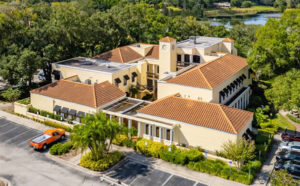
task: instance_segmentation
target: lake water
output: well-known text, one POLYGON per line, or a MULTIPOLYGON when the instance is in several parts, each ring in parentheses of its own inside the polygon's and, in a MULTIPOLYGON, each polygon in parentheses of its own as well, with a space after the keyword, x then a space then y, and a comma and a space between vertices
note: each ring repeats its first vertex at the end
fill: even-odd
POLYGON ((236 23, 238 22, 242 22, 248 25, 248 24, 265 25, 269 18, 274 18, 278 19, 283 15, 280 13, 262 13, 252 16, 235 17, 227 18, 209 18, 204 21, 206 21, 210 22, 213 25, 223 25, 227 28, 231 28, 231 25, 236 23))

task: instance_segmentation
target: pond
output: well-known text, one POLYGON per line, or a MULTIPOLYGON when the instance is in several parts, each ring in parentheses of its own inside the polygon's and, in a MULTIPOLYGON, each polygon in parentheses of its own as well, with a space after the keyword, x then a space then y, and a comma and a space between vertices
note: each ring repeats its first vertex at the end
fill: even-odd
POLYGON ((204 20, 207 21, 211 23, 213 25, 223 25, 227 28, 231 28, 231 25, 236 24, 234 23, 242 22, 246 24, 250 24, 265 25, 267 21, 269 18, 273 18, 280 19, 280 17, 283 15, 280 13, 261 13, 253 16, 249 16, 233 17, 215 18, 208 18, 204 20))

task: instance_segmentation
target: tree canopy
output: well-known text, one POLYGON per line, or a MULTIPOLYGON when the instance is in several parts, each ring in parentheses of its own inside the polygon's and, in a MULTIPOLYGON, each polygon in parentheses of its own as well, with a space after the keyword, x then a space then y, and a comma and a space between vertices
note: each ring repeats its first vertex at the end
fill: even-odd
POLYGON ((265 94, 268 99, 273 103, 276 109, 292 110, 293 109, 300 111, 300 70, 298 69, 293 69, 283 75, 279 76, 275 78, 271 89, 266 90, 265 94))
POLYGON ((265 26, 261 27, 256 33, 257 39, 248 57, 248 61, 250 65, 259 77, 267 79, 283 74, 288 71, 292 68, 298 68, 299 70, 300 64, 300 9, 293 9, 291 10, 286 10, 280 20, 271 19, 267 22, 265 26))

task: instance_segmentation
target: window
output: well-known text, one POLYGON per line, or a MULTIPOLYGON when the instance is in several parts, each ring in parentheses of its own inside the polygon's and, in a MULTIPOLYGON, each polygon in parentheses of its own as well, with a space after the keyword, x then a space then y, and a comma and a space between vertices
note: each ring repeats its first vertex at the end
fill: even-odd
POLYGON ((181 62, 181 55, 179 54, 177 54, 177 62, 181 62))
POLYGON ((184 62, 190 62, 190 55, 186 54, 184 56, 184 62))
POLYGON ((151 65, 147 64, 147 70, 149 73, 150 66, 151 65))
POLYGON ((148 135, 149 135, 149 124, 146 124, 145 127, 145 134, 148 135))
POLYGON ((129 80, 129 76, 128 75, 124 75, 123 78, 123 85, 126 86, 127 86, 127 81, 129 80))
POLYGON ((196 63, 200 63, 200 56, 196 55, 193 55, 193 62, 196 63))
POLYGON ((119 87, 119 83, 121 83, 121 82, 120 78, 116 78, 114 81, 115 81, 115 85, 118 87, 119 87))
POLYGON ((157 73, 159 73, 159 66, 157 66, 157 73))
POLYGON ((135 82, 135 78, 137 77, 137 73, 136 72, 132 72, 132 82, 135 82))
POLYGON ((167 140, 171 140, 171 130, 170 129, 166 129, 166 138, 167 140))
POLYGON ((159 138, 159 135, 160 127, 156 127, 156 131, 155 129, 156 133, 155 134, 157 138, 158 136, 159 138))

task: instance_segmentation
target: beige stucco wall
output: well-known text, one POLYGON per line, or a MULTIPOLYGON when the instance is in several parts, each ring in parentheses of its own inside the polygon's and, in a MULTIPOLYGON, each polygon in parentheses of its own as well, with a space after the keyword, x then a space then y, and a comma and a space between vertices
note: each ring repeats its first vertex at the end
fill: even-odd
POLYGON ((83 112, 92 114, 97 112, 97 109, 83 105, 78 104, 65 101, 45 96, 32 93, 31 94, 31 105, 35 108, 46 111, 51 112, 53 112, 53 109, 55 105, 60 105, 58 106, 66 107, 70 109, 74 109, 78 111, 82 111, 83 112))
POLYGON ((208 89, 199 88, 190 86, 181 85, 170 83, 169 83, 158 81, 158 99, 171 95, 178 93, 180 93, 181 96, 184 97, 196 100, 201 100, 206 102, 210 102, 212 99, 212 90, 208 89))
MULTIPOLYGON (((245 74, 246 78, 243 82, 243 86, 247 87, 248 86, 252 83, 251 75, 249 80, 248 78, 248 69, 251 67, 247 66, 240 71, 229 78, 225 81, 223 82, 215 88, 213 90, 213 97, 211 102, 218 103, 219 103, 219 92, 229 85, 231 83, 237 78, 243 74, 245 74)), ((228 100, 236 94, 234 92, 231 96, 226 99, 227 100, 228 100)))
POLYGON ((173 42, 160 42, 159 45, 159 56, 160 74, 164 73, 165 72, 175 72, 176 70, 177 63, 176 62, 176 51, 175 49, 176 43, 175 41, 173 42), (162 47, 165 46, 165 48, 162 47))
MULTIPOLYGON (((218 130, 204 127, 196 125, 184 123, 179 121, 176 121, 165 118, 158 117, 146 114, 138 113, 138 117, 141 117, 147 119, 153 120, 159 122, 172 124, 174 127, 174 144, 185 144, 189 146, 193 146, 195 147, 199 146, 209 151, 214 152, 217 150, 221 150, 223 144, 230 140, 233 141, 237 141, 249 127, 251 129, 252 118, 238 134, 233 134, 218 130)), ((153 130, 153 135, 155 134, 153 130)))
POLYGON ((21 104, 17 102, 14 102, 14 112, 19 114, 26 115, 26 114, 28 110, 30 106, 31 108, 31 104, 27 105, 21 104))
POLYGON ((130 68, 117 72, 113 74, 109 73, 105 73, 94 71, 76 68, 74 68, 53 64, 53 70, 57 70, 61 72, 62 78, 67 78, 76 75, 78 76, 81 82, 85 82, 85 80, 90 79, 92 84, 96 83, 100 83, 105 81, 109 81, 110 83, 114 84, 114 79, 118 77, 119 77, 122 82, 119 84, 119 88, 123 91, 127 93, 129 88, 132 84, 136 85, 138 81, 141 85, 146 85, 147 78, 146 71, 147 70, 146 63, 142 62, 138 62, 137 65, 134 65, 130 68), (128 85, 127 86, 123 86, 123 77, 126 73, 130 78, 128 81, 128 85), (137 79, 138 80, 133 83, 131 82, 132 72, 136 72, 138 75, 137 79))

